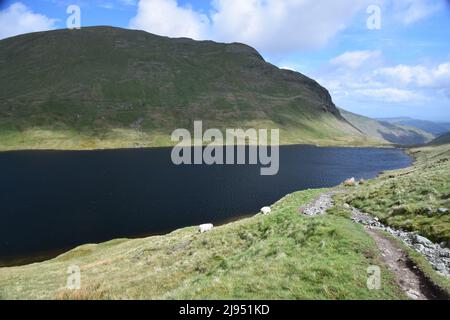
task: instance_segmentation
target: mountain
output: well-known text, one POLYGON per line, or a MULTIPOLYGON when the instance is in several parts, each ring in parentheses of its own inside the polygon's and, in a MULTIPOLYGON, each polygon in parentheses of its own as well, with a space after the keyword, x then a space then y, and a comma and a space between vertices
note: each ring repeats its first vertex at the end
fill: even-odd
POLYGON ((414 127, 390 123, 369 118, 346 111, 347 110, 340 109, 341 115, 359 130, 368 136, 396 144, 407 145, 415 145, 428 143, 434 139, 434 136, 430 133, 414 127))
POLYGON ((450 123, 428 121, 424 120, 419 120, 406 117, 402 117, 400 118, 382 118, 377 120, 385 122, 413 127, 426 131, 433 134, 433 135, 438 136, 450 131, 450 123))
POLYGON ((348 144, 369 144, 374 142, 352 126, 342 117, 333 103, 328 91, 313 80, 299 73, 280 69, 266 62, 255 49, 240 43, 226 44, 182 38, 174 39, 153 35, 146 32, 109 27, 88 27, 77 30, 59 30, 22 35, 0 40, 0 149, 50 148, 55 149, 84 149, 172 145, 170 135, 175 128, 186 128, 192 130, 194 120, 203 120, 205 128, 280 128, 281 143, 348 144))
POLYGON ((450 132, 447 132, 447 133, 440 136, 433 140, 430 144, 435 145, 450 144, 450 132))

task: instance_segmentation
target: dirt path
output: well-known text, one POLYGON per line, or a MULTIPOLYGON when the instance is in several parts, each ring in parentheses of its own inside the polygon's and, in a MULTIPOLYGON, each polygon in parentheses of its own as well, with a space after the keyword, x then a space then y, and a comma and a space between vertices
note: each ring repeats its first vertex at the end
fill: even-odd
MULTIPOLYGON (((414 300, 427 300, 438 299, 431 285, 411 262, 407 254, 394 239, 388 238, 381 230, 377 230, 374 226, 379 224, 377 219, 363 213, 353 207, 353 221, 363 224, 367 233, 373 238, 381 253, 383 261, 393 274, 398 285, 405 293, 408 297, 414 300)), ((343 191, 333 191, 322 194, 310 203, 300 208, 300 212, 308 216, 315 216, 325 214, 327 210, 334 205, 332 197, 338 192, 343 191)))
POLYGON ((327 210, 333 207, 334 203, 332 197, 340 191, 329 191, 331 192, 324 193, 322 194, 313 201, 310 203, 300 208, 300 212, 305 215, 310 216, 315 216, 325 214, 327 210))
POLYGON ((408 262, 409 260, 407 255, 393 239, 391 239, 384 235, 379 231, 366 228, 366 232, 374 239, 381 253, 383 260, 387 266, 393 273, 395 276, 396 282, 409 298, 416 300, 425 300, 436 299, 425 280, 420 276, 415 268, 408 262))

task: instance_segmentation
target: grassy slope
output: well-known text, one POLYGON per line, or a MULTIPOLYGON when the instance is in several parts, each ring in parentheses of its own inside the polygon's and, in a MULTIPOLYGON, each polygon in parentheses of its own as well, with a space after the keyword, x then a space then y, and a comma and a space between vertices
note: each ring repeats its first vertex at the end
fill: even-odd
POLYGON ((130 299, 176 299, 180 298, 199 299, 396 299, 405 297, 393 283, 392 275, 382 268, 383 290, 373 291, 366 288, 367 267, 380 262, 374 242, 361 227, 342 217, 330 215, 312 218, 299 215, 299 207, 325 190, 309 190, 287 196, 274 205, 273 214, 266 216, 259 215, 220 227, 207 234, 198 234, 196 228, 186 228, 165 236, 134 240, 119 240, 97 245, 85 245, 50 261, 26 266, 0 269, 0 298, 27 299, 130 299), (72 264, 80 265, 82 272, 82 290, 75 292, 65 290, 67 267, 72 264))
POLYGON ((0 40, 0 150, 23 149, 84 149, 171 146, 170 135, 175 128, 191 128, 194 120, 204 120, 204 128, 281 128, 281 143, 347 144, 366 145, 377 143, 361 134, 341 118, 327 91, 314 81, 299 73, 280 69, 264 61, 255 49, 241 44, 228 44, 161 37, 144 32, 105 27, 92 27, 79 30, 60 30, 23 35, 0 40))
POLYGON ((383 119, 377 119, 383 122, 387 122, 393 124, 397 124, 412 127, 418 128, 424 131, 431 133, 436 136, 439 136, 446 133, 446 132, 450 131, 450 123, 436 122, 424 120, 420 120, 409 118, 387 118, 383 119))
POLYGON ((376 215, 385 223, 394 227, 410 231, 416 231, 422 235, 436 242, 446 241, 450 243, 450 213, 440 214, 438 208, 450 208, 450 144, 425 147, 411 150, 412 155, 417 159, 413 167, 384 174, 379 178, 371 181, 366 185, 345 196, 347 202, 369 213, 376 215))
POLYGON ((353 125, 368 136, 379 139, 381 141, 387 141, 395 144, 412 145, 416 145, 431 142, 435 137, 430 133, 424 131, 415 127, 379 121, 359 115, 340 109, 341 115, 353 125))
POLYGON ((433 145, 437 145, 448 144, 450 143, 450 132, 445 134, 444 134, 440 136, 434 140, 429 144, 433 145))

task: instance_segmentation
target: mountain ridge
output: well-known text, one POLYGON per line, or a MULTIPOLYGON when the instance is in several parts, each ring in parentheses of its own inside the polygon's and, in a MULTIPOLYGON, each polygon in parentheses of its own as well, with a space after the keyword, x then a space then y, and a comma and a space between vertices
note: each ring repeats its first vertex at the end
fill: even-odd
POLYGON ((408 145, 417 145, 429 143, 435 138, 433 134, 411 126, 390 123, 355 114, 344 109, 340 108, 341 115, 345 118, 363 133, 367 135, 393 144, 408 145))
POLYGON ((436 136, 438 136, 450 131, 450 123, 444 122, 438 122, 426 120, 422 120, 406 117, 402 117, 398 118, 379 118, 375 120, 389 123, 391 124, 408 126, 417 128, 430 133, 436 136))
POLYGON ((264 60, 256 50, 244 44, 236 43, 227 44, 181 38, 173 39, 150 34, 146 32, 109 27, 87 27, 80 30, 59 30, 33 33, 0 40, 0 85, 3 89, 0 95, 0 149, 48 148, 53 149, 81 149, 171 146, 170 133, 177 128, 191 128, 194 120, 202 120, 208 128, 280 128, 282 144, 303 143, 325 145, 370 145, 378 143, 362 134, 344 119, 334 104, 328 91, 317 82, 297 72, 280 69, 264 60))
POLYGON ((432 141, 431 140, 430 145, 438 145, 449 144, 450 142, 450 132, 448 132, 438 137, 432 141))

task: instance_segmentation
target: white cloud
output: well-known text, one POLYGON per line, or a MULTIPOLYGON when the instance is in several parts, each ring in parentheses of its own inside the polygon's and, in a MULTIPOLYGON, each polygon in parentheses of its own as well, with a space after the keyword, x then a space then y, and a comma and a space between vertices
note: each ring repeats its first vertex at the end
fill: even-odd
POLYGON ((189 7, 179 7, 176 0, 139 0, 137 15, 130 21, 130 28, 135 29, 140 29, 161 35, 175 37, 189 37, 197 40, 204 39, 208 33, 209 21, 208 17, 195 11, 189 7))
POLYGON ((266 52, 281 52, 320 48, 325 45, 340 31, 344 29, 350 22, 355 13, 364 8, 364 1, 344 0, 339 1, 319 0, 288 0, 284 1, 274 0, 252 0, 248 1, 236 0, 215 0, 215 12, 212 16, 214 34, 216 38, 226 41, 238 41, 246 43, 266 52))
POLYGON ((445 0, 393 0, 393 6, 396 13, 395 17, 399 20, 405 25, 409 25, 429 17, 443 8, 445 4, 445 0))
POLYGON ((362 95, 368 97, 383 101, 390 102, 401 102, 422 101, 426 98, 424 96, 418 93, 409 90, 405 90, 396 88, 386 87, 387 88, 371 89, 365 89, 355 90, 354 94, 362 95))
POLYGON ((342 0, 338 1, 320 0, 245 0, 212 0, 212 9, 208 16, 187 7, 181 7, 176 0, 140 0, 137 15, 129 22, 132 28, 145 30, 149 32, 170 36, 185 36, 197 39, 211 39, 224 42, 242 42, 268 53, 293 52, 298 50, 319 48, 325 45, 340 31, 346 28, 355 14, 366 6, 369 0, 342 0))
POLYGON ((376 71, 375 74, 386 80, 392 81, 402 86, 413 86, 419 88, 441 88, 450 86, 450 61, 445 63, 442 63, 436 66, 429 67, 422 65, 410 66, 404 65, 400 65, 392 67, 382 68, 376 71))
POLYGON ((295 71, 293 72, 298 72, 295 68, 288 66, 281 66, 279 68, 284 70, 295 71))
MULTIPOLYGON (((139 0, 137 15, 130 21, 130 27, 162 35, 177 37, 185 36, 199 40, 208 39, 224 42, 242 42, 250 45, 261 51, 270 54, 287 53, 320 48, 324 46, 340 32, 348 27, 357 13, 366 14, 365 9, 375 0, 342 0, 336 1, 320 0, 210 0, 210 12, 204 13, 195 10, 189 6, 181 6, 177 0, 139 0)), ((383 15, 405 25, 409 25, 418 21, 428 18, 442 8, 446 0, 377 0, 381 6, 383 15)))
POLYGON ((345 53, 335 58, 331 59, 328 66, 323 68, 314 74, 320 83, 330 90, 335 101, 343 107, 349 100, 358 101, 362 104, 373 104, 373 102, 403 104, 419 106, 431 101, 441 103, 449 102, 450 74, 450 61, 432 65, 400 65, 388 66, 383 64, 382 51, 354 51, 345 53))
POLYGON ((377 51, 364 50, 362 51, 348 51, 337 57, 331 60, 331 65, 338 67, 346 68, 355 69, 359 68, 367 63, 367 62, 379 59, 381 55, 381 51, 377 50, 377 51))
POLYGON ((7 8, 1 11, 0 12, 0 39, 6 38, 20 34, 32 32, 50 30, 55 28, 56 19, 51 19, 43 15, 32 12, 32 11, 22 3, 18 2, 11 5, 7 8))

